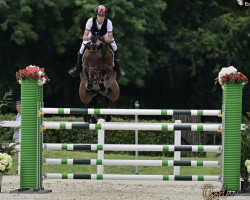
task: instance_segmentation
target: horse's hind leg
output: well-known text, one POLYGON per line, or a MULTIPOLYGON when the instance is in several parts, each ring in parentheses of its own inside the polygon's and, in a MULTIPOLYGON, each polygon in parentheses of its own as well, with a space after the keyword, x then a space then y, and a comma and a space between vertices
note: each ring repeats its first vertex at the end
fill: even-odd
MULTIPOLYGON (((105 115, 105 120, 106 122, 110 122, 112 120, 112 116, 110 115, 105 115)), ((107 108, 110 108, 110 100, 106 97, 105 97, 107 104, 107 108)))
MULTIPOLYGON (((88 114, 84 114, 83 117, 85 123, 90 123, 90 117, 92 117, 88 114)), ((85 108, 88 108, 88 105, 85 105, 85 108)))

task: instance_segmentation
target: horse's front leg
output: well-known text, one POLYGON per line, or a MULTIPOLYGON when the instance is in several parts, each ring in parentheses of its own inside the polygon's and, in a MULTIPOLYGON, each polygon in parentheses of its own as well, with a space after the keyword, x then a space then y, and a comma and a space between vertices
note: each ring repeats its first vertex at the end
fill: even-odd
POLYGON ((85 86, 87 90, 91 90, 94 89, 94 79, 92 78, 90 78, 89 73, 89 69, 87 66, 84 68, 84 72, 86 81, 85 86))
POLYGON ((100 75, 99 89, 100 93, 104 96, 108 95, 107 94, 107 90, 108 92, 106 85, 106 78, 107 72, 108 74, 110 70, 108 65, 105 64, 101 66, 100 71, 101 77, 100 75))
POLYGON ((88 104, 92 101, 93 97, 97 95, 97 91, 93 90, 87 90, 85 86, 86 84, 86 82, 85 81, 81 81, 79 89, 79 95, 81 100, 85 105, 88 104))
MULTIPOLYGON (((112 116, 110 115, 105 115, 105 120, 106 122, 110 122, 112 120, 112 116)), ((105 107, 110 108, 110 100, 106 97, 105 97, 107 105, 107 106, 105 107)))

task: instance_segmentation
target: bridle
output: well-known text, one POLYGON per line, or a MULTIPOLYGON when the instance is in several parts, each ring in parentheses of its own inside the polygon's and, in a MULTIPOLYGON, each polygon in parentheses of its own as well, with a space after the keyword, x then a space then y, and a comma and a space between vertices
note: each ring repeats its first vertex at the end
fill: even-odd
MULTIPOLYGON (((107 56, 110 50, 108 47, 104 47, 109 49, 106 51, 100 50, 94 49, 96 50, 90 50, 90 49, 88 50, 87 48, 86 52, 101 52, 101 57, 97 68, 93 67, 88 66, 90 67, 88 67, 89 71, 99 71, 100 69, 101 64, 102 66, 102 62, 103 58, 107 56), (103 53, 106 52, 105 54, 103 53)), ((88 58, 87 60, 87 67, 88 65, 88 58)), ((103 43, 102 43, 104 45, 108 45, 103 43)))

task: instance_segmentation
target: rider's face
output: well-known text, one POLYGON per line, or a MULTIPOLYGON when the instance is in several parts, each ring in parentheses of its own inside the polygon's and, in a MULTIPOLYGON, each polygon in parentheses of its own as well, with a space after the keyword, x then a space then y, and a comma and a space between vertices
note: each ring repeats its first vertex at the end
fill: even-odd
POLYGON ((103 15, 97 14, 97 19, 98 23, 102 24, 104 22, 105 16, 106 15, 103 15))

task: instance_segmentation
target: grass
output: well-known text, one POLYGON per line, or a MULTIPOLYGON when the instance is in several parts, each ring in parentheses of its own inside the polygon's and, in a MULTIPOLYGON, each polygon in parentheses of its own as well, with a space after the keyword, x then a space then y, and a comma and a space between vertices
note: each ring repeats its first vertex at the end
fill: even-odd
MULTIPOLYGON (((67 173, 96 174, 97 166, 85 165, 44 165, 43 169, 43 173, 67 173)), ((97 153, 89 153, 77 151, 50 151, 46 150, 48 151, 44 151, 44 158, 67 158, 74 159, 72 158, 85 159, 97 159, 97 153)), ((213 167, 181 167, 181 175, 221 175, 221 168, 213 167)), ((139 166, 139 173, 146 175, 173 175, 173 167, 161 166, 139 166)), ((135 166, 104 166, 104 174, 135 174, 135 166)), ((214 157, 215 153, 207 153, 207 155, 205 158, 195 157, 182 157, 181 160, 194 160, 215 161, 221 161, 221 157, 214 157)), ((105 154, 104 157, 106 159, 113 159, 134 160, 135 156, 123 154, 105 154)), ((139 156, 139 160, 173 160, 173 157, 159 157, 139 156)))

